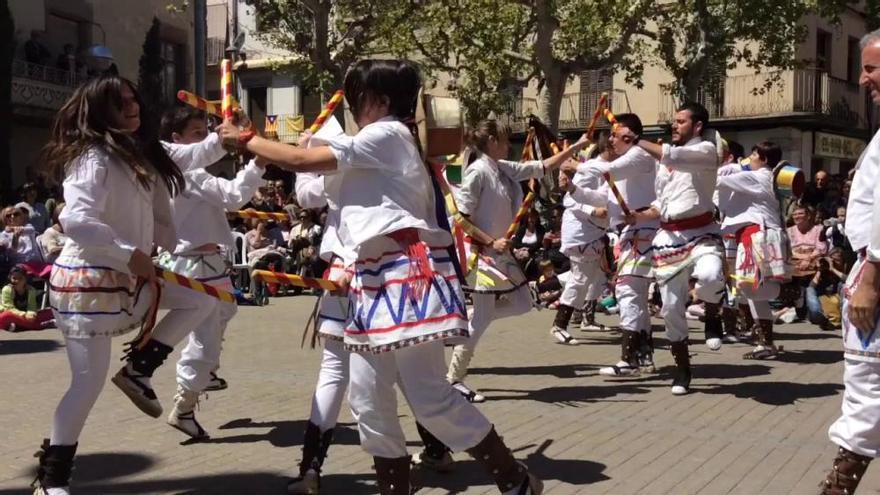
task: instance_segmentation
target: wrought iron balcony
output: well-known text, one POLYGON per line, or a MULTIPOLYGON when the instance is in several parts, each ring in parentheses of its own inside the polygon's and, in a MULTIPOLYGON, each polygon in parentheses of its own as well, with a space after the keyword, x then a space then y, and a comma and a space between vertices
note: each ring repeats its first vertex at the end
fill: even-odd
POLYGON ((24 108, 57 111, 72 94, 74 90, 85 78, 78 75, 74 72, 31 63, 21 60, 14 60, 12 67, 12 100, 16 113, 23 114, 29 114, 24 108))
MULTIPOLYGON (((865 91, 856 84, 831 76, 826 72, 806 69, 728 77, 717 88, 700 88, 698 99, 709 111, 711 120, 728 120, 766 118, 788 116, 820 116, 861 129, 868 128, 865 91)), ((669 91, 661 92, 660 111, 658 117, 659 122, 668 122, 673 119, 677 101, 669 91)))
MULTIPOLYGON (((561 103, 558 130, 562 131, 585 130, 592 117, 601 94, 597 92, 572 92, 564 95, 561 103)), ((525 132, 529 115, 539 115, 539 107, 538 98, 530 97, 522 97, 515 100, 508 112, 498 117, 499 122, 503 122, 510 126, 514 133, 525 132)), ((622 90, 613 90, 609 95, 609 105, 613 113, 622 113, 631 111, 627 93, 622 90)), ((599 124, 608 124, 603 117, 599 124)))

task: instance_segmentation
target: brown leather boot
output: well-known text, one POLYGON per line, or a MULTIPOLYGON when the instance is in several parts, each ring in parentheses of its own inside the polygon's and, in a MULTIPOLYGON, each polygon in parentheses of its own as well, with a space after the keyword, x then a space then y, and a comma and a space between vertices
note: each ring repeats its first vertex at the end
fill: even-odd
POLYGON ((822 490, 819 495, 853 495, 855 492, 872 458, 854 453, 840 446, 838 453, 833 463, 833 467, 820 486, 822 490))
POLYGON ((403 456, 405 457, 393 458, 374 457, 374 461, 380 495, 410 495, 410 456, 403 456))
POLYGON ((493 427, 484 439, 478 444, 466 451, 492 476, 498 489, 503 493, 511 492, 526 495, 541 495, 543 488, 543 483, 538 479, 529 473, 524 465, 516 460, 510 450, 504 443, 493 427), (511 491, 519 488, 518 492, 511 491))

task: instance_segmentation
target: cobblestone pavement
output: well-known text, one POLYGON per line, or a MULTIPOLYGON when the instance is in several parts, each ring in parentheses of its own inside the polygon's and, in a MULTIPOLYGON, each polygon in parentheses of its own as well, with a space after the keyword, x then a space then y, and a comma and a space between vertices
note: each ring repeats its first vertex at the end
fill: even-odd
MULTIPOLYGON (((676 398, 669 393, 672 359, 661 336, 656 357, 659 374, 609 381, 597 375, 598 367, 616 362, 619 352, 618 333, 572 331, 583 346, 556 345, 548 333, 553 313, 545 311, 495 322, 479 346, 469 383, 490 399, 480 406, 513 448, 545 482, 547 494, 814 494, 836 450, 827 439, 827 427, 838 415, 842 391, 842 358, 839 332, 823 332, 807 324, 780 325, 778 341, 787 350, 776 362, 742 361, 746 345, 730 345, 715 353, 705 349, 697 323, 692 324, 695 377, 691 395, 676 398)), ((302 328, 315 300, 303 297, 273 299, 268 307, 243 307, 228 330, 221 374, 231 385, 227 391, 209 393, 197 415, 212 437, 208 442, 187 445, 179 432, 142 414, 109 382, 83 432, 75 474, 75 494, 281 494, 299 459, 301 439, 321 353, 300 347, 302 328)), ((36 460, 32 456, 50 429, 51 415, 70 378, 61 337, 56 331, 0 335, 0 433, 0 495, 27 493, 36 460)), ((356 428, 346 407, 325 470, 325 494, 376 494, 371 458, 359 449, 356 428)), ((457 472, 450 475, 424 474, 420 494, 497 493, 467 454, 456 454, 457 472)), ((155 374, 153 382, 167 410, 171 403, 174 367, 168 363, 155 374)), ((401 398, 400 416, 414 453, 419 445, 410 411, 401 398)), ((871 467, 859 493, 880 493, 880 466, 871 467)), ((116 339, 113 351, 121 357, 123 339, 116 339)), ((616 323, 615 317, 602 317, 605 323, 616 323)))

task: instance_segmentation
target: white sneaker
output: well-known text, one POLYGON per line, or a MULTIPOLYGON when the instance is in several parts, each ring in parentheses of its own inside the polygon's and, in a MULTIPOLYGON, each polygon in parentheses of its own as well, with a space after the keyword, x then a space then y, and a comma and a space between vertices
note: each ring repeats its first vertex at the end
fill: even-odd
POLYGON ((450 453, 447 450, 442 458, 438 459, 428 456, 424 451, 416 453, 412 457, 412 464, 423 468, 442 473, 448 473, 453 471, 455 462, 450 453))
POLYGON ((452 387, 462 395, 467 400, 472 403, 480 403, 485 402, 486 398, 482 395, 470 389, 462 382, 452 382, 452 387))
POLYGON ((615 305, 610 307, 609 306, 606 310, 606 313, 610 315, 619 313, 619 305, 615 305))
POLYGON ((569 345, 579 345, 580 343, 577 339, 573 338, 570 333, 566 330, 558 327, 557 326, 553 326, 550 331, 551 335, 559 341, 559 343, 569 345))
POLYGON ((795 308, 786 308, 778 315, 778 319, 787 324, 793 323, 797 318, 797 312, 795 308))
POLYGON ((705 341, 706 345, 710 350, 715 351, 721 349, 722 345, 722 339, 720 338, 710 338, 705 341))
POLYGON ((581 331, 604 331, 606 326, 593 322, 591 323, 586 321, 581 321, 580 328, 581 331))
POLYGON ((631 365, 625 361, 620 360, 617 364, 607 367, 600 368, 599 374, 603 376, 611 376, 615 377, 626 376, 634 376, 639 375, 640 371, 639 367, 631 365))
POLYGON ((33 495, 70 495, 71 493, 69 487, 63 487, 43 488, 38 486, 33 493, 33 495))
POLYGON ((688 389, 683 386, 679 385, 673 385, 671 389, 672 394, 678 396, 684 395, 688 394, 688 389))
POLYGON ((287 485, 287 493, 297 495, 318 495, 320 492, 320 475, 315 469, 309 469, 302 478, 299 478, 292 481, 287 485))
POLYGON ((728 343, 732 344, 735 343, 739 343, 739 339, 736 335, 732 334, 725 334, 723 338, 724 343, 728 343))

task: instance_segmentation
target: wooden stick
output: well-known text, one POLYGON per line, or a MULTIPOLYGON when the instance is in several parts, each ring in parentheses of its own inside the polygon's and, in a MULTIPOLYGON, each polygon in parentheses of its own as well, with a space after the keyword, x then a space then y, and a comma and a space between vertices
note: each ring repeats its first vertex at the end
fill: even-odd
POLYGON ((183 276, 171 271, 163 269, 159 267, 155 267, 157 276, 169 283, 184 287, 200 293, 205 294, 229 303, 235 303, 237 298, 230 292, 222 290, 194 279, 183 276))
POLYGON ((335 283, 329 280, 321 278, 301 277, 303 276, 282 273, 264 270, 254 270, 252 276, 259 278, 268 283, 276 283, 286 285, 292 285, 300 287, 327 290, 331 291, 340 289, 335 283))

